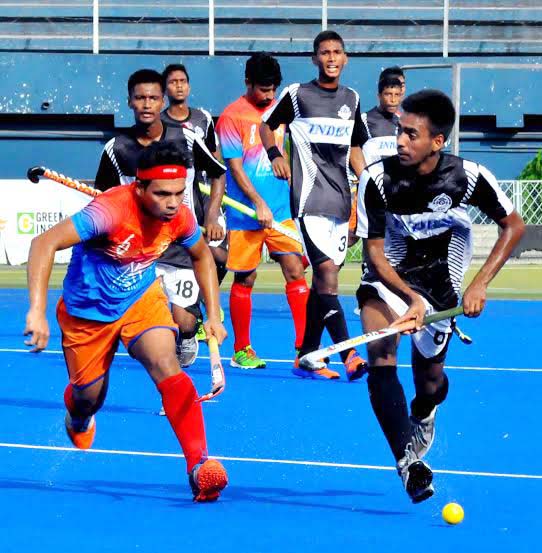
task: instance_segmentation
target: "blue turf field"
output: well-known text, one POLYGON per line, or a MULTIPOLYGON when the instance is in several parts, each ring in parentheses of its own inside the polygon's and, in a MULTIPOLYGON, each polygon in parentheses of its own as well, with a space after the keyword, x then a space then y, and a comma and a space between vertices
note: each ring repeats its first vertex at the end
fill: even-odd
MULTIPOLYGON (((449 357, 450 395, 437 416, 437 439, 427 459, 435 470, 436 495, 418 506, 411 505, 392 467, 392 458, 370 408, 365 383, 302 381, 290 374, 293 328, 284 297, 263 294, 254 296, 253 345, 261 356, 271 360, 266 370, 250 372, 227 368, 227 391, 215 402, 204 405, 211 454, 223 458, 232 482, 217 504, 193 505, 177 443, 165 418, 158 416, 159 396, 143 368, 121 351, 113 364, 109 397, 97 420, 97 437, 92 452, 74 451, 64 433, 62 394, 67 380, 52 306, 50 351, 37 356, 24 352, 22 333, 27 302, 25 290, 0 290, 0 358, 4 381, 0 395, 0 553, 25 552, 55 553, 73 548, 79 553, 103 551, 164 553, 200 550, 225 553, 292 552, 328 553, 345 547, 359 551, 539 552, 542 482, 542 445, 538 410, 542 378, 539 343, 541 334, 542 302, 491 301, 480 320, 461 320, 462 328, 476 340, 470 347, 453 340, 449 357), (447 527, 440 517, 441 506, 455 499, 465 508, 466 520, 458 527, 447 527)), ((207 351, 203 344, 200 358, 190 370, 201 393, 209 387, 207 351)), ((342 298, 352 335, 360 333, 351 298, 342 298)), ((408 367, 400 371, 409 398, 413 391, 408 367)), ((404 339, 400 362, 408 363, 408 341, 404 339)), ((232 353, 230 340, 221 348, 224 358, 232 353)), ((59 295, 51 292, 51 307, 59 295)))

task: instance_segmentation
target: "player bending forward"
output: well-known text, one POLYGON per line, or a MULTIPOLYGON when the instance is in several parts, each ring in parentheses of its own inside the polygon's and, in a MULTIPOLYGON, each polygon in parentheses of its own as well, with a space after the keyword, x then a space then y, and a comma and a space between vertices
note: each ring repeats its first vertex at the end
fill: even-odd
POLYGON ((466 206, 475 205, 499 225, 502 231, 489 256, 465 291, 463 298, 464 314, 470 317, 477 317, 485 306, 488 285, 509 257, 524 232, 524 223, 500 188, 494 176, 484 166, 441 152, 455 122, 455 110, 449 98, 439 90, 424 90, 408 97, 403 101, 397 140, 398 154, 370 166, 363 172, 358 192, 358 235, 364 239, 364 269, 357 295, 364 333, 412 320, 412 363, 415 391, 410 418, 403 389, 397 375, 397 337, 392 337, 368 344, 369 366, 368 386, 371 404, 397 463, 397 468, 407 492, 415 504, 433 495, 431 468, 422 460, 434 441, 436 408, 446 399, 449 383, 443 368, 453 322, 449 319, 421 328, 424 315, 453 307, 460 303, 461 285, 472 256, 472 231, 466 206))
POLYGON ((218 287, 213 258, 188 207, 182 204, 187 170, 193 164, 189 152, 173 142, 158 142, 146 147, 138 162, 136 181, 130 185, 115 187, 95 199, 82 210, 33 240, 28 261, 28 280, 30 303, 24 334, 32 337, 25 343, 34 347, 33 352, 39 352, 48 345, 49 330, 46 314, 47 287, 55 252, 74 246, 57 311, 57 319, 62 332, 62 344, 70 381, 63 395, 67 410, 65 421, 67 433, 73 444, 80 449, 91 448, 96 430, 95 415, 104 403, 109 381, 109 369, 120 340, 129 353, 144 366, 161 394, 165 412, 184 452, 190 484, 196 501, 215 501, 227 483, 227 472, 217 460, 207 460, 207 448, 202 410, 192 381, 179 367, 175 351, 175 338, 179 328, 174 322, 165 296, 155 274, 155 262, 173 240, 178 240, 190 253, 196 275, 207 305, 208 319, 204 326, 208 336, 214 335, 220 344, 227 334, 220 321, 218 287))

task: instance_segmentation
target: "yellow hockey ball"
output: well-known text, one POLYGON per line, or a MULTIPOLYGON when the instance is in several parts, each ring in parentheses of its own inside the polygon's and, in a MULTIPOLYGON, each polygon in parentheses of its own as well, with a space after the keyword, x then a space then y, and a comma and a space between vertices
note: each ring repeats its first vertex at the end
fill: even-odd
POLYGON ((445 522, 451 525, 455 525, 461 523, 464 518, 464 512, 462 507, 457 503, 447 503, 442 510, 442 516, 445 522))

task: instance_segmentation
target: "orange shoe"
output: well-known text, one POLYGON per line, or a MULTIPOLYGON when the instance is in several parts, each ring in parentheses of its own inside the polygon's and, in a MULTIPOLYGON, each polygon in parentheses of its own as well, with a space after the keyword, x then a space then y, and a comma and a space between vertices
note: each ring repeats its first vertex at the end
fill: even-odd
POLYGON ((228 477, 225 469, 219 461, 213 459, 209 459, 204 462, 196 465, 189 475, 189 483, 192 489, 195 502, 212 502, 217 500, 221 491, 228 485, 228 477))
POLYGON ((84 425, 82 425, 81 430, 75 431, 72 424, 72 416, 66 411, 65 424, 67 434, 74 446, 80 449, 89 449, 92 445, 95 437, 96 427, 95 419, 94 415, 90 417, 86 420, 84 425))
POLYGON ((367 371, 367 363, 355 350, 351 350, 346 359, 344 363, 346 370, 346 376, 349 381, 353 381, 361 378, 367 371))
POLYGON ((296 356, 292 370, 293 374, 302 378, 327 380, 340 379, 340 374, 329 369, 323 361, 310 362, 304 361, 300 362, 299 356, 296 356))

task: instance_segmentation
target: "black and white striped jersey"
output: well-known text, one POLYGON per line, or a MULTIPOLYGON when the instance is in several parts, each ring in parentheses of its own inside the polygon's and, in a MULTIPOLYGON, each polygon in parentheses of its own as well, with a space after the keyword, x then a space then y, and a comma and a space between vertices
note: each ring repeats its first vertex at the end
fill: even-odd
POLYGON ((211 114, 207 111, 201 108, 189 108, 189 113, 187 118, 183 120, 173 119, 165 109, 161 114, 161 120, 168 126, 179 127, 183 126, 191 130, 199 136, 204 142, 210 152, 215 153, 217 149, 217 138, 213 120, 211 114))
MULTIPOLYGON (((95 188, 104 191, 115 186, 128 184, 134 181, 136 174, 138 159, 145 147, 138 142, 134 125, 125 133, 118 135, 107 142, 103 150, 95 181, 95 188)), ((209 151, 201 138, 191 130, 184 127, 163 125, 163 134, 159 141, 183 141, 193 156, 194 166, 187 171, 185 196, 183 201, 191 210, 195 214, 199 224, 203 224, 203 196, 198 187, 193 185, 196 172, 205 171, 211 178, 219 178, 227 169, 209 151)), ((184 249, 173 242, 160 260, 179 267, 191 267, 190 261, 184 249)))
MULTIPOLYGON (((494 221, 498 221, 513 212, 513 205, 500 188, 494 176, 482 165, 447 154, 441 154, 437 167, 430 175, 419 175, 411 168, 401 166, 397 155, 370 166, 363 172, 358 190, 358 216, 357 235, 363 238, 376 239, 385 238, 385 254, 390 263, 409 284, 427 297, 436 307, 445 308, 456 305, 461 293, 461 284, 472 257, 472 226, 466 207, 473 204, 494 221)), ((369 281, 375 277, 369 266, 365 266, 363 279, 369 281)))
MULTIPOLYGON (((114 186, 128 184, 135 180, 138 158, 145 147, 138 142, 135 127, 131 127, 128 131, 109 140, 104 147, 95 181, 95 188, 104 191, 114 186)), ((209 151, 202 139, 195 133, 186 127, 170 126, 163 124, 164 129, 160 141, 174 140, 184 142, 189 151, 193 153, 194 167, 187 170, 186 187, 184 202, 197 215, 199 223, 203 212, 201 206, 202 199, 198 188, 194 186, 195 171, 204 171, 212 178, 219 178, 227 169, 209 151)))
POLYGON ((368 165, 390 156, 397 154, 397 131, 399 123, 399 117, 394 113, 390 113, 376 106, 369 111, 361 114, 361 118, 363 123, 361 143, 362 149, 367 166, 368 165))
POLYGON ((358 94, 351 88, 340 86, 336 89, 325 89, 319 86, 316 80, 303 84, 292 84, 284 89, 277 103, 263 115, 262 119, 273 131, 282 124, 288 124, 291 140, 292 185, 290 190, 292 217, 296 218, 306 215, 323 215, 345 221, 349 220, 351 209, 351 197, 348 170, 351 146, 359 146, 362 127, 358 94))

